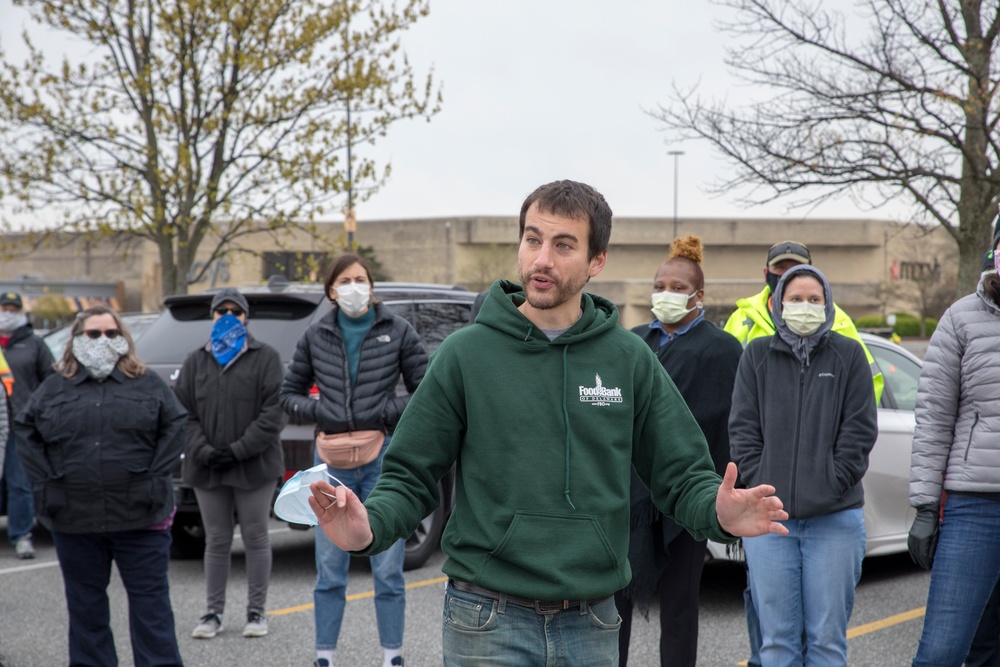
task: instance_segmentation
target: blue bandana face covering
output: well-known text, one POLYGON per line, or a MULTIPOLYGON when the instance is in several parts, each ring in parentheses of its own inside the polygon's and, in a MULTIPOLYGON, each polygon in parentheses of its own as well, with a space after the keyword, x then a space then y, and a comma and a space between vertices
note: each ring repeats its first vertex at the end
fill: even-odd
POLYGON ((232 361, 243 348, 246 342, 247 334, 246 328, 238 318, 231 314, 226 314, 215 321, 212 329, 211 340, 211 350, 219 365, 225 366, 232 361))

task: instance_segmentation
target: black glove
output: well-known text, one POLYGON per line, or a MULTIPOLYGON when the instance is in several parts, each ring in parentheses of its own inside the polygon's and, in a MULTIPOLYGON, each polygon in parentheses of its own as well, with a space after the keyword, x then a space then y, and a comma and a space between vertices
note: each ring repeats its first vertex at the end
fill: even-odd
POLYGON ((223 470, 231 467, 238 461, 229 446, 224 448, 214 449, 208 455, 207 465, 214 470, 223 470))
POLYGON ((931 569, 938 540, 939 526, 939 510, 937 506, 925 505, 916 508, 917 514, 908 534, 907 547, 912 560, 921 568, 927 570, 931 569))

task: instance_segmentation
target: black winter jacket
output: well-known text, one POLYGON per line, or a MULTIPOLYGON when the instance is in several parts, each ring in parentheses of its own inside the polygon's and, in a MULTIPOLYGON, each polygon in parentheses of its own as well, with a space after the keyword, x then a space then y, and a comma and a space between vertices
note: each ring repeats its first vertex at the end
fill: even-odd
POLYGON ((337 323, 337 307, 310 327, 299 341, 281 389, 281 404, 293 423, 302 424, 316 423, 318 431, 330 434, 361 430, 380 430, 388 433, 392 432, 410 397, 396 396, 396 385, 401 373, 409 395, 415 391, 426 370, 427 356, 424 345, 410 324, 403 318, 392 313, 381 304, 376 303, 376 319, 362 343, 355 387, 351 386, 349 368, 343 339, 337 323), (310 398, 309 391, 314 382, 318 385, 319 400, 310 398))
POLYGON ((10 403, 13 416, 17 415, 27 402, 30 396, 46 377, 54 373, 54 359, 48 347, 39 336, 35 335, 30 323, 14 330, 3 352, 14 376, 14 385, 10 403))
POLYGON ((864 498, 861 480, 868 466, 868 455, 877 437, 877 413, 871 374, 862 346, 856 341, 835 333, 827 333, 812 352, 808 365, 801 365, 786 342, 776 335, 751 340, 739 363, 729 423, 731 458, 738 466, 740 479, 747 487, 771 483, 791 519, 805 519, 863 506, 864 498))
POLYGON ((143 528, 162 522, 174 511, 172 472, 178 465, 184 444, 185 410, 165 382, 151 370, 136 378, 128 378, 116 368, 105 381, 95 381, 83 368, 70 379, 58 373, 48 376, 15 419, 15 430, 22 445, 18 452, 32 482, 37 514, 42 524, 50 530, 68 533, 102 533, 143 528))
POLYGON ((184 481, 194 487, 205 489, 226 486, 249 490, 277 480, 285 472, 280 435, 286 419, 278 400, 283 377, 283 369, 278 351, 248 336, 246 349, 224 368, 216 360, 210 350, 204 347, 194 351, 186 358, 175 384, 175 391, 188 412, 183 477, 184 481), (217 448, 230 448, 237 460, 236 464, 224 470, 210 469, 207 464, 210 453, 217 448))

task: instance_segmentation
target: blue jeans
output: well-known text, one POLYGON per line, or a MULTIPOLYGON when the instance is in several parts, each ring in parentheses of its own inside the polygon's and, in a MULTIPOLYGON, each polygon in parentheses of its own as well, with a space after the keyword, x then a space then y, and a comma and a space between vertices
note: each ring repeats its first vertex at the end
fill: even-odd
POLYGON ((744 540, 753 597, 760 622, 762 640, 760 659, 763 667, 808 666, 842 666, 847 664, 847 626, 853 608, 855 587, 861 575, 861 566, 865 550, 865 533, 863 511, 857 508, 813 518, 781 522, 789 529, 789 536, 771 534, 744 540))
POLYGON ((945 504, 943 519, 933 565, 925 619, 917 654, 912 663, 914 667, 933 665, 937 667, 960 666, 966 656, 986 604, 1000 573, 1000 502, 959 493, 950 493, 945 504))
POLYGON ((552 614, 539 614, 534 609, 506 603, 504 596, 499 600, 459 591, 449 585, 446 592, 443 614, 442 655, 444 667, 458 667, 488 665, 492 667, 618 667, 618 634, 621 622, 612 596, 594 604, 575 607, 552 614))
MULTIPOLYGON (((351 556, 334 545, 320 529, 315 531, 315 552, 317 572, 317 581, 314 591, 314 609, 317 650, 331 650, 336 649, 346 604, 346 590, 351 556)), ((383 553, 370 557, 375 593, 374 599, 380 646, 389 649, 400 649, 403 643, 405 607, 405 585, 403 570, 405 540, 400 539, 383 553)), ((380 474, 382 458, 390 439, 387 435, 381 453, 372 462, 353 469, 329 468, 329 472, 346 485, 363 501, 373 489, 380 474)), ((316 463, 321 463, 317 456, 316 463)))
POLYGON ((118 663, 110 621, 110 611, 107 588, 110 581, 112 560, 116 564, 128 597, 130 635, 135 667, 172 667, 182 665, 177 643, 168 582, 169 549, 171 538, 169 530, 131 530, 119 532, 75 534, 53 532, 54 543, 62 572, 69 616, 69 654, 71 667, 115 667, 118 663))
POLYGON ((12 431, 8 437, 6 453, 3 465, 3 476, 5 481, 7 498, 8 534, 11 544, 15 544, 20 537, 31 534, 34 523, 34 505, 31 484, 21 463, 17 452, 16 439, 12 431))

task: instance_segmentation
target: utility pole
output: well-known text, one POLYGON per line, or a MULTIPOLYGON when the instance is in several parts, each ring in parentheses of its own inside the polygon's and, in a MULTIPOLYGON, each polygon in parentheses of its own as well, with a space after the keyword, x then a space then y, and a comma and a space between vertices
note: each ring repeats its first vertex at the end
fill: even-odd
POLYGON ((353 195, 351 111, 351 87, 353 83, 353 74, 351 70, 351 61, 350 57, 351 49, 349 24, 350 10, 347 8, 347 14, 344 39, 348 80, 346 107, 347 155, 347 177, 348 181, 347 206, 345 213, 343 226, 346 233, 347 245, 347 250, 354 251, 354 241, 357 224, 354 208, 353 195))
POLYGON ((674 156, 674 178, 673 201, 673 235, 670 242, 677 237, 678 231, 678 162, 679 156, 684 155, 684 151, 676 150, 668 151, 668 155, 674 156))

